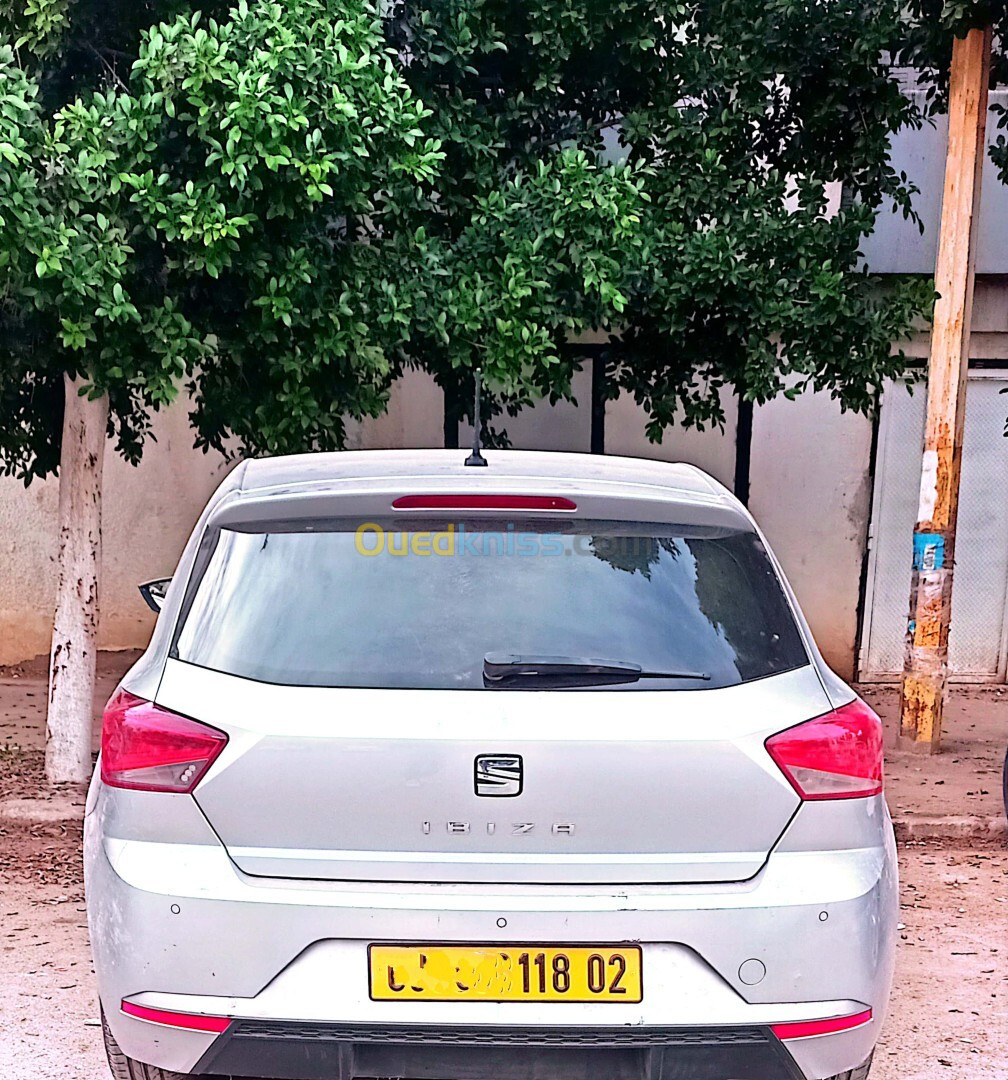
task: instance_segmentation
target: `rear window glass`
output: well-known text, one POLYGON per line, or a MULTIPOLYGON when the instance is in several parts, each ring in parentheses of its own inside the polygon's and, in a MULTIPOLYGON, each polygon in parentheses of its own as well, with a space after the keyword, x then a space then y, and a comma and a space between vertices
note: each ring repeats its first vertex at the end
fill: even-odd
POLYGON ((565 674, 551 681, 558 687, 601 685, 608 689, 699 689, 734 685, 808 664, 808 657, 776 575, 756 535, 747 531, 706 530, 655 524, 580 520, 494 521, 482 520, 422 521, 330 522, 223 530, 209 538, 186 599, 171 655, 202 667, 270 683, 313 686, 423 688, 543 687, 543 680, 487 681, 483 663, 488 656, 601 660, 685 678, 591 678, 565 674))

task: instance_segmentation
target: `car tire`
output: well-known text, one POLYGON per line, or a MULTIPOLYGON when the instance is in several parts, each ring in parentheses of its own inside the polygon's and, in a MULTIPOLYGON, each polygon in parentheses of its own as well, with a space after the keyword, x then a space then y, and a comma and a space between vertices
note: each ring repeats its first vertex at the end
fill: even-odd
POLYGON ((123 1053, 111 1032, 104 1014, 102 1011, 101 1024, 108 1063, 114 1080, 187 1080, 187 1074, 172 1072, 134 1060, 123 1053))
POLYGON ((829 1080, 867 1080, 872 1062, 873 1055, 870 1055, 866 1061, 856 1068, 826 1079, 829 1080))

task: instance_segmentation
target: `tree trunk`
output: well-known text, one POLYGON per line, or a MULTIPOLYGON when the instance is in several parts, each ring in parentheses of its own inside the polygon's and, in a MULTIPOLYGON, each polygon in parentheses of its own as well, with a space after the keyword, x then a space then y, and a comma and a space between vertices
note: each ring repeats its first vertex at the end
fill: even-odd
POLYGON ((83 381, 64 376, 65 397, 59 482, 59 579, 50 662, 45 765, 48 782, 87 782, 91 772, 91 733, 96 664, 98 617, 98 586, 101 557, 101 490, 103 458, 109 407, 107 394, 93 400, 78 394, 83 381))

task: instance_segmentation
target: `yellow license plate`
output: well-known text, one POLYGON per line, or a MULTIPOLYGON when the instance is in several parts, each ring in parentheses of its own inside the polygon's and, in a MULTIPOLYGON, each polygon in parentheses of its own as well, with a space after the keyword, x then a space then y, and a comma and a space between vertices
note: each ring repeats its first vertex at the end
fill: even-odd
POLYGON ((642 952, 639 946, 602 946, 578 947, 534 945, 496 946, 369 945, 370 999, 384 1001, 505 1001, 638 1003, 642 1001, 642 952))

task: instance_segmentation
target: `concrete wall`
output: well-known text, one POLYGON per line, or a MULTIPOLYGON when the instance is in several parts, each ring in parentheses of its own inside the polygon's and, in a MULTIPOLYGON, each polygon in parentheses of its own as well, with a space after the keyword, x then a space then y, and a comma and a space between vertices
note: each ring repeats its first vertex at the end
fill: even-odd
MULTIPOLYGON (((868 461, 872 428, 866 419, 842 415, 827 397, 807 394, 793 403, 782 399, 755 411, 750 504, 784 565, 828 661, 843 675, 851 675, 854 658, 859 584, 869 508, 868 461)), ((157 418, 156 437, 136 470, 107 450, 105 467, 105 510, 101 643, 104 648, 143 647, 154 621, 135 589, 138 582, 170 572, 204 503, 230 466, 219 457, 193 451, 184 401, 157 418)), ((48 652, 56 582, 55 557, 58 487, 52 480, 25 488, 14 480, 0 478, 0 664, 12 663, 48 652)), ((651 444, 644 435, 645 414, 625 395, 606 407, 606 448, 609 453, 694 463, 730 487, 734 470, 736 407, 732 397, 725 399, 726 429, 668 430, 661 444, 651 444)), ((442 445, 441 393, 427 376, 410 372, 394 390, 387 413, 379 419, 350 424, 347 443, 351 448, 434 447, 442 445)), ((515 448, 590 451, 590 366, 573 380, 578 406, 541 404, 504 424, 515 448)), ((471 432, 463 427, 459 435, 464 446, 471 432)))
POLYGON ((852 678, 857 641, 857 622, 861 575, 871 508, 870 460, 872 426, 869 418, 844 412, 827 395, 806 393, 793 402, 781 397, 754 411, 749 506, 784 568, 827 662, 843 677, 852 678))
POLYGON ((393 388, 386 412, 380 418, 348 423, 347 428, 347 449, 418 448, 437 448, 443 446, 443 398, 440 390, 428 375, 410 370, 393 388))
MULTIPOLYGON (((913 197, 913 206, 923 225, 923 233, 915 222, 892 210, 891 202, 884 204, 872 234, 863 241, 861 249, 868 268, 877 274, 908 273, 932 275, 935 267, 944 183, 944 171, 948 131, 948 117, 942 114, 918 129, 906 126, 891 139, 892 165, 897 172, 904 171, 919 190, 913 197)), ((1002 182, 988 157, 983 170, 976 263, 977 274, 995 275, 1008 273, 1008 187, 1002 182)), ((999 115, 993 108, 1008 105, 1008 89, 991 91, 986 127, 988 147, 1004 134, 998 128, 999 115)))
MULTIPOLYGON (((591 433, 591 367, 587 364, 583 369, 576 372, 572 379, 572 393, 578 405, 562 401, 553 406, 548 402, 540 402, 535 407, 525 410, 516 417, 502 416, 494 424, 505 431, 514 449, 590 453, 591 433)), ((459 434, 460 446, 471 446, 472 426, 464 423, 460 425, 459 434)))
POLYGON ((698 466, 706 471, 727 487, 733 487, 737 414, 736 400, 732 394, 724 394, 722 403, 726 418, 724 429, 707 427, 703 432, 696 429, 672 428, 666 430, 661 443, 651 443, 645 434, 646 412, 638 406, 630 395, 624 394, 608 404, 606 416, 606 453, 668 461, 679 461, 698 466))
MULTIPOLYGON (((179 402, 156 418, 154 433, 158 442, 149 443, 140 466, 135 468, 125 463, 108 444, 104 463, 103 510, 103 577, 100 597, 101 619, 99 640, 101 648, 131 648, 145 644, 153 625, 153 616, 136 591, 139 582, 171 572, 200 510, 229 467, 219 455, 205 455, 193 449, 185 402, 179 402)), ((0 478, 0 664, 17 662, 49 651, 57 578, 58 480, 35 481, 27 490, 19 481, 5 477, 0 478)))

